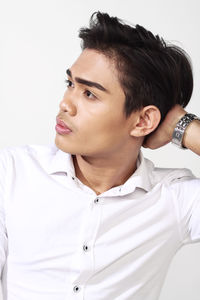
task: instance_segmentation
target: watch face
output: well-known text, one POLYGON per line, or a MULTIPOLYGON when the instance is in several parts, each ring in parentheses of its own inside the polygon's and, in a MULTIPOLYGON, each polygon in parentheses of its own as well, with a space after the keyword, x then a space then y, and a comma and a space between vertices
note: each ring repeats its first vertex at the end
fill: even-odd
POLYGON ((182 147, 182 143, 183 131, 181 131, 176 127, 173 133, 172 138, 172 143, 179 147, 182 147))

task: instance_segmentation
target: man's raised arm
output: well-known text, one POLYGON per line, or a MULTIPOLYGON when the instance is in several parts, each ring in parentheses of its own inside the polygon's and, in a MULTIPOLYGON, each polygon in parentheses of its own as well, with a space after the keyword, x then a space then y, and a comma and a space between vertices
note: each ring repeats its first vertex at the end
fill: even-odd
MULTIPOLYGON (((155 132, 154 132, 146 138, 143 146, 147 148, 154 149, 156 149, 172 141, 174 131, 177 126, 177 124, 187 112, 179 105, 176 105, 170 110, 164 120, 155 132)), ((200 155, 200 121, 193 119, 185 129, 183 133, 182 140, 182 146, 187 148, 189 149, 198 155, 200 155)))

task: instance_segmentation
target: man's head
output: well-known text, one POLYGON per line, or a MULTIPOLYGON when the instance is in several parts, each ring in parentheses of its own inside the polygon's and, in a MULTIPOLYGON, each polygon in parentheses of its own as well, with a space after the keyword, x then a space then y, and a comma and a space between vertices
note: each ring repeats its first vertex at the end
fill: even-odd
POLYGON ((118 77, 126 97, 125 108, 125 112, 127 116, 133 111, 140 109, 145 106, 150 105, 154 105, 159 108, 161 115, 161 120, 165 117, 166 113, 177 103, 184 107, 188 104, 192 93, 193 85, 193 80, 191 66, 188 58, 185 52, 177 46, 171 45, 167 45, 164 40, 157 35, 155 36, 149 31, 138 24, 134 27, 126 24, 122 21, 115 17, 111 17, 107 14, 98 12, 93 14, 90 21, 90 28, 81 28, 79 36, 82 40, 82 48, 95 49, 113 61, 118 72, 118 77))
POLYGON ((68 87, 61 102, 58 118, 66 123, 73 130, 65 135, 57 131, 56 144, 61 150, 75 154, 103 156, 108 156, 119 152, 127 154, 140 148, 144 136, 154 131, 169 109, 174 105, 178 103, 184 106, 188 103, 192 92, 192 73, 190 65, 184 53, 179 49, 171 46, 167 47, 162 39, 147 31, 142 26, 131 27, 124 24, 116 18, 112 18, 105 14, 97 13, 92 16, 89 28, 82 28, 79 35, 82 39, 82 45, 83 51, 78 59, 67 72, 68 78, 68 87))

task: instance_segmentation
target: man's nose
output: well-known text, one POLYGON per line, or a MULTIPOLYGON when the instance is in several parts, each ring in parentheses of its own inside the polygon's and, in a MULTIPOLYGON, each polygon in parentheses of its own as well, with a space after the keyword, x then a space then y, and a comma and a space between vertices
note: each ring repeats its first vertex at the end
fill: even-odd
POLYGON ((60 110, 63 112, 67 112, 69 115, 74 116, 75 116, 77 112, 77 108, 76 107, 72 100, 73 99, 68 98, 70 97, 66 95, 66 97, 65 95, 60 103, 60 110))

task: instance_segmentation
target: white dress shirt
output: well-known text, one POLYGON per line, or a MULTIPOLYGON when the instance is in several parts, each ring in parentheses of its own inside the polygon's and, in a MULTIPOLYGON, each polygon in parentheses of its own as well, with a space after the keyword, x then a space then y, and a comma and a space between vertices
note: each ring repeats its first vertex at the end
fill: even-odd
POLYGON ((63 152, 54 145, 46 146, 29 145, 21 147, 11 147, 0 151, 0 270, 1 268, 4 300, 153 300, 157 300, 170 263, 177 250, 185 244, 200 241, 200 179, 196 179, 188 169, 167 169, 155 168, 152 163, 140 154, 138 159, 136 172, 128 179, 124 185, 113 188, 98 196, 88 187, 82 184, 75 176, 71 155, 63 152))

